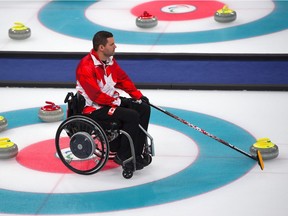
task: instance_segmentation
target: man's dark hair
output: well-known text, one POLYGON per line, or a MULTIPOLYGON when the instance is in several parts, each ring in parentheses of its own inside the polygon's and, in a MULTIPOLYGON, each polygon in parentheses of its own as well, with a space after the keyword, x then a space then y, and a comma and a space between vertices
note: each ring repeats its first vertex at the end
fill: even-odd
POLYGON ((107 38, 113 37, 113 34, 110 32, 104 31, 100 31, 96 33, 93 38, 93 48, 96 52, 98 49, 99 45, 101 45, 105 46, 107 43, 107 38))

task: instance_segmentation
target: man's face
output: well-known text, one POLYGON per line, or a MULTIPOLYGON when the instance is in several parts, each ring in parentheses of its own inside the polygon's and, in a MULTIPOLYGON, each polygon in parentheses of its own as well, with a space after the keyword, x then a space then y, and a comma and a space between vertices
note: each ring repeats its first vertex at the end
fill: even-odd
POLYGON ((110 57, 114 55, 116 47, 116 45, 113 37, 109 37, 111 38, 107 38, 107 43, 103 48, 103 53, 106 57, 110 57))

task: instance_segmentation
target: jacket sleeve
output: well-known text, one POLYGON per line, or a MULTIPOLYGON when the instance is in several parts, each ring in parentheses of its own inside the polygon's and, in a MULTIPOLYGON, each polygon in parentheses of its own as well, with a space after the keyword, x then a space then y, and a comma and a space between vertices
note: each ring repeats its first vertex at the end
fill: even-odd
POLYGON ((138 90, 133 82, 129 77, 124 70, 120 68, 120 67, 114 58, 114 63, 116 67, 117 75, 117 83, 115 87, 123 90, 133 98, 139 100, 143 95, 140 90, 138 90))

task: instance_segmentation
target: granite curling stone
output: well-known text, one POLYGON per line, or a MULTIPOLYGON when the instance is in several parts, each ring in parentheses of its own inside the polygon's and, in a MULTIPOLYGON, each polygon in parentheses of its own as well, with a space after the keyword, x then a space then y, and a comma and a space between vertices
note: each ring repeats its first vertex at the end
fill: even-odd
POLYGON ((23 24, 19 22, 16 22, 14 23, 15 25, 9 29, 8 34, 11 39, 18 40, 23 40, 29 38, 31 35, 31 29, 27 27, 23 24))
POLYGON ((152 28, 156 26, 157 26, 158 22, 158 21, 157 17, 150 14, 146 11, 144 11, 142 15, 136 18, 136 25, 141 28, 152 28))
POLYGON ((42 121, 47 122, 54 122, 62 120, 64 116, 64 113, 61 107, 52 102, 46 101, 46 105, 47 104, 49 105, 44 106, 39 109, 38 116, 42 121))
POLYGON ((8 125, 7 119, 3 116, 0 116, 0 132, 6 129, 8 125))
POLYGON ((214 15, 215 22, 216 21, 222 23, 226 23, 231 22, 235 20, 236 20, 237 16, 236 12, 233 10, 231 8, 230 10, 226 4, 222 9, 217 10, 214 15))
POLYGON ((6 138, 0 138, 0 159, 7 159, 12 158, 17 156, 18 152, 18 146, 8 138, 4 137, 6 138))
POLYGON ((256 157, 257 155, 257 150, 259 150, 262 156, 263 160, 268 160, 273 159, 277 157, 278 157, 279 153, 279 149, 277 145, 271 142, 272 141, 268 138, 259 138, 250 148, 250 152, 252 155, 256 157))

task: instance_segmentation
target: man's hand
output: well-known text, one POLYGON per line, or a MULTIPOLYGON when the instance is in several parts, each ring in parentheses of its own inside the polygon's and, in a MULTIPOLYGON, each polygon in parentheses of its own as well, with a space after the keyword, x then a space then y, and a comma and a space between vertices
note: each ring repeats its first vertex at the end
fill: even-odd
POLYGON ((131 98, 121 97, 120 98, 121 102, 120 106, 123 107, 129 107, 131 102, 131 98))
POLYGON ((149 100, 146 96, 142 96, 140 99, 147 104, 149 104, 149 100))

